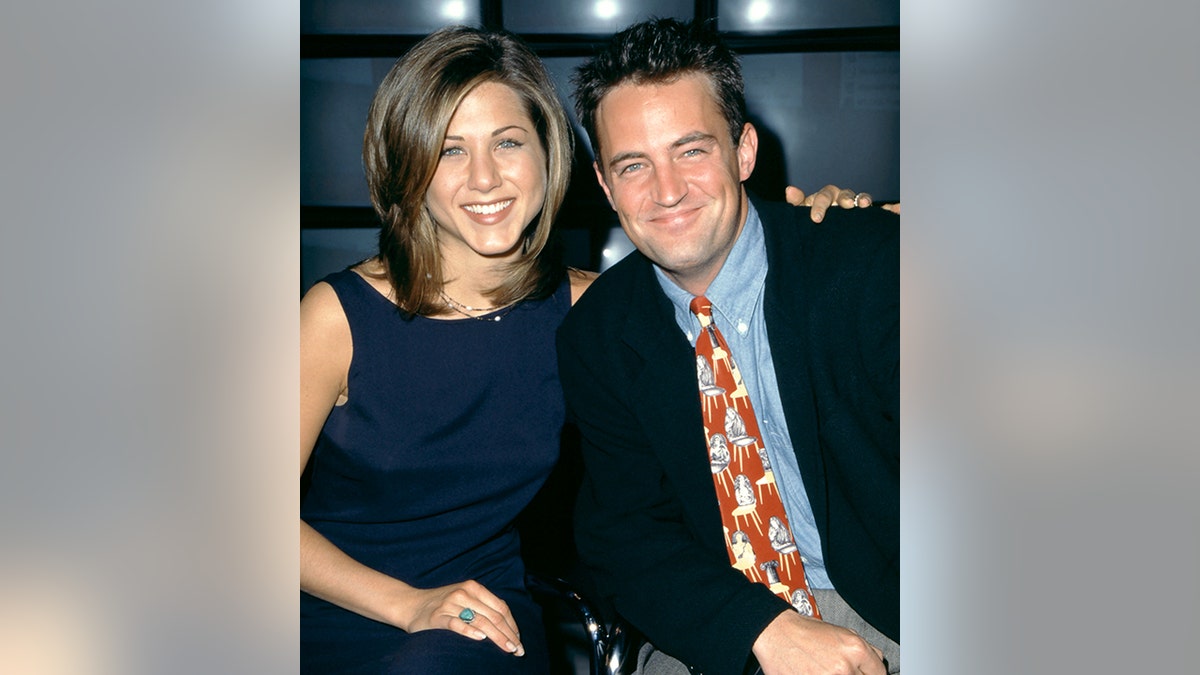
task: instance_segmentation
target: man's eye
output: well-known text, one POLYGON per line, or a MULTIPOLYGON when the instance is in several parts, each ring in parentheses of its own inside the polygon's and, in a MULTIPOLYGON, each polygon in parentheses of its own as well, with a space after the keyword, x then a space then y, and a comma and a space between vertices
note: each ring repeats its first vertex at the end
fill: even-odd
POLYGON ((626 174, 637 171, 641 169, 643 165, 640 163, 632 163, 622 167, 618 173, 621 174, 626 174))

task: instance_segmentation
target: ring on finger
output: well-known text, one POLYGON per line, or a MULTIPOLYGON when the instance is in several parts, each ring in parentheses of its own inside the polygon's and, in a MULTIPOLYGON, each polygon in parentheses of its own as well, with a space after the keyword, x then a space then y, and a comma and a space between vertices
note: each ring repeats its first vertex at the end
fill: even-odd
POLYGON ((473 621, 477 614, 470 608, 465 608, 458 614, 458 618, 459 618, 466 623, 469 624, 473 621))
POLYGON ((860 192, 855 194, 854 198, 853 203, 856 208, 860 206, 859 201, 863 198, 868 197, 867 193, 860 192))

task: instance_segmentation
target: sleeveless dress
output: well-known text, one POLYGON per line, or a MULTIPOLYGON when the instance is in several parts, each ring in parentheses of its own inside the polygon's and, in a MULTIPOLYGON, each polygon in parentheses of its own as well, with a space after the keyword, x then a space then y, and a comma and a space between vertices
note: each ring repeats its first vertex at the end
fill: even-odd
POLYGON ((301 518, 357 561, 421 589, 475 579, 510 605, 527 654, 516 658, 488 640, 476 641, 446 630, 404 632, 301 592, 301 670, 305 673, 546 673, 549 663, 540 611, 525 588, 519 538, 512 522, 547 479, 557 459, 565 413, 556 360, 554 334, 570 306, 570 285, 566 280, 551 297, 493 313, 503 320, 402 318, 395 306, 351 269, 323 278, 334 288, 348 318, 354 348, 348 375, 348 401, 331 411, 310 458, 310 483, 301 500, 301 518))

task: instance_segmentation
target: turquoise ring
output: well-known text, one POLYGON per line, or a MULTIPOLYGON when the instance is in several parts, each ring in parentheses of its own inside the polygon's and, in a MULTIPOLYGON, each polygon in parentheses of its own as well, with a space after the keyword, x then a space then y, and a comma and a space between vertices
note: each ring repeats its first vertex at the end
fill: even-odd
POLYGON ((472 609, 468 608, 464 608, 457 616, 466 623, 470 624, 474 619, 476 615, 472 609))

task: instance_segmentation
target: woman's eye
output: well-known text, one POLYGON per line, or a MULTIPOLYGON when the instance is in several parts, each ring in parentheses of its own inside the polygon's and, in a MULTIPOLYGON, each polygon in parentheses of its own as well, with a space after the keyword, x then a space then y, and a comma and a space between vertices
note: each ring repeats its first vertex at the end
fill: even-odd
POLYGON ((499 148, 516 148, 521 147, 524 143, 511 139, 506 139, 501 141, 498 145, 499 148))
POLYGON ((441 156, 446 157, 451 156, 458 155, 463 153, 462 149, 458 147, 451 147, 443 149, 441 156))

